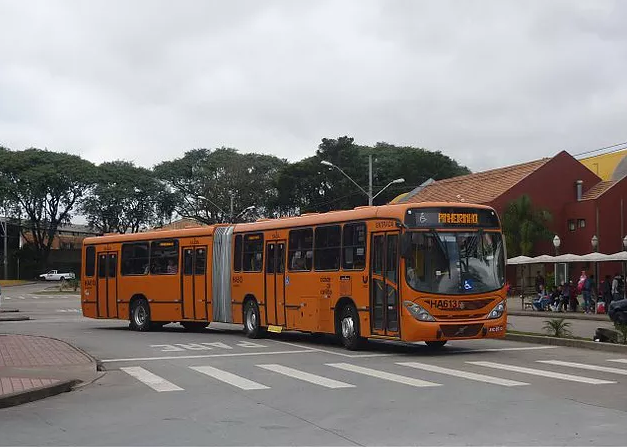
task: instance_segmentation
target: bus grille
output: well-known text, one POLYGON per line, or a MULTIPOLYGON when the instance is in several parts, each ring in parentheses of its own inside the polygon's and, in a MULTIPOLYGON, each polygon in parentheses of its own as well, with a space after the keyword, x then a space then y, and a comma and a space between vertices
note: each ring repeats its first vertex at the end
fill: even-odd
POLYGON ((441 325, 440 327, 444 336, 448 338, 461 337, 472 337, 477 335, 483 326, 483 322, 478 324, 474 324, 464 325, 459 324, 457 325, 441 325))
POLYGON ((458 314, 444 315, 436 315, 437 320, 438 319, 446 320, 448 319, 453 320, 457 319, 458 320, 466 319, 471 320, 473 319, 484 318, 486 314, 482 313, 480 314, 462 315, 458 314))

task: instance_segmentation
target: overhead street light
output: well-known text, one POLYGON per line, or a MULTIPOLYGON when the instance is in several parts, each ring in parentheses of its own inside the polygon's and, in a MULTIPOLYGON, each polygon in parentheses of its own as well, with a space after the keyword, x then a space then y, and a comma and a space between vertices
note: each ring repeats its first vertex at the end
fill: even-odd
POLYGON ((349 176, 340 168, 336 165, 330 162, 325 160, 321 160, 321 164, 334 168, 338 170, 354 184, 368 197, 369 201, 369 206, 373 206, 373 200, 387 188, 391 185, 405 182, 405 178, 399 178, 394 180, 390 182, 375 195, 372 195, 372 155, 369 155, 369 191, 367 191, 363 188, 349 176))

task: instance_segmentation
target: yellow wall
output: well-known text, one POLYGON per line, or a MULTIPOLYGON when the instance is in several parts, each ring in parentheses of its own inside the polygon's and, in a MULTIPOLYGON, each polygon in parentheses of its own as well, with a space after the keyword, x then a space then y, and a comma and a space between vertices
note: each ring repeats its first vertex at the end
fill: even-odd
POLYGON ((623 150, 617 152, 595 156, 579 160, 581 163, 604 180, 610 180, 615 169, 619 163, 627 154, 627 150, 623 150))

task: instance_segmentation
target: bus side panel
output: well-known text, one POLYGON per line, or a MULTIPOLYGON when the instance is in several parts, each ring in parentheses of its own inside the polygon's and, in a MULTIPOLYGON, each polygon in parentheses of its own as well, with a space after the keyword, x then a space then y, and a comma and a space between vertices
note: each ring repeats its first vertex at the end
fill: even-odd
POLYGON ((285 304, 287 307, 287 319, 288 327, 304 331, 318 331, 318 325, 317 321, 318 311, 318 303, 320 286, 318 276, 311 272, 288 272, 285 277, 289 278, 285 291, 286 297, 285 304))
POLYGON ((233 322, 239 324, 243 324, 243 303, 245 298, 249 295, 255 298, 259 306, 261 325, 266 326, 265 294, 264 291, 264 272, 232 272, 231 282, 232 286, 231 290, 232 296, 232 312, 233 322))
POLYGON ((182 316, 180 297, 180 280, 178 275, 150 275, 140 275, 136 276, 132 275, 120 276, 119 299, 120 318, 125 319, 129 319, 129 308, 130 300, 135 296, 143 296, 149 303, 152 321, 180 321, 182 316))

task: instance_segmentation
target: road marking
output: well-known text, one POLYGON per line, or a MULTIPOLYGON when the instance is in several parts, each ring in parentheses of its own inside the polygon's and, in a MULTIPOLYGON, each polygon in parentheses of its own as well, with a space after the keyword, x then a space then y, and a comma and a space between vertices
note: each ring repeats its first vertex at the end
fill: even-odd
POLYGON ((7 300, 11 300, 13 298, 9 297, 6 297, 3 299, 7 300))
POLYGON ((491 368, 539 376, 564 380, 590 384, 612 384, 617 382, 612 381, 602 380, 586 377, 566 374, 549 371, 504 364, 484 361, 473 361, 465 363, 491 368))
POLYGON ((122 367, 121 370, 137 379, 155 390, 159 392, 176 391, 180 391, 184 389, 160 377, 141 367, 122 367))
POLYGON ((264 364, 256 366, 297 379, 334 389, 341 388, 351 388, 356 386, 354 385, 320 376, 295 369, 276 364, 264 364))
POLYGON ((622 358, 620 359, 609 359, 607 360, 611 362, 622 363, 626 363, 627 365, 627 359, 622 358))
POLYGON ((314 350, 306 349, 304 350, 281 351, 267 352, 258 352, 236 353, 217 354, 197 355, 164 356, 160 357, 127 358, 115 359, 108 359, 102 360, 103 363, 122 362, 150 361, 159 360, 195 359, 207 358, 226 357, 253 356, 283 354, 295 354, 316 352, 314 350))
POLYGON ((20 295, 19 299, 24 300, 25 300, 25 297, 21 296, 20 295))
MULTIPOLYGON (((381 357, 390 356, 394 354, 360 354, 354 355, 348 354, 341 352, 337 352, 318 348, 308 347, 312 351, 322 352, 330 354, 335 355, 351 358, 358 358, 381 357)), ((273 340, 277 343, 297 347, 303 347, 303 344, 298 344, 276 340, 273 340)))
POLYGON ((209 366, 200 366, 198 367, 191 367, 189 368, 206 375, 244 390, 253 390, 270 389, 267 386, 247 379, 243 377, 209 366))
POLYGON ((627 375, 627 370, 618 368, 600 366, 570 362, 555 360, 539 360, 538 363, 542 363, 575 368, 596 371, 618 374, 623 375, 627 375))
POLYGON ((558 348, 558 346, 533 346, 531 347, 518 347, 498 348, 472 349, 464 351, 466 353, 473 353, 490 352, 513 351, 541 350, 554 349, 558 348))
POLYGON ((347 371, 382 379, 417 387, 423 387, 442 386, 440 384, 421 380, 409 377, 363 367, 346 363, 331 363, 326 365, 347 371))
POLYGON ((423 370, 467 379, 488 383, 510 387, 515 386, 519 386, 530 385, 527 383, 506 379, 480 374, 464 371, 452 369, 416 362, 396 362, 400 365, 423 370))

